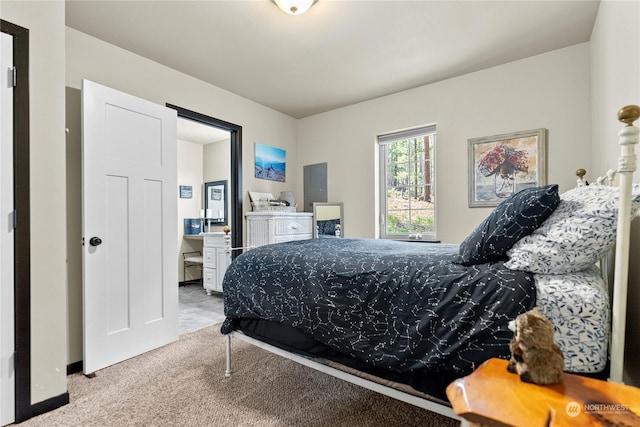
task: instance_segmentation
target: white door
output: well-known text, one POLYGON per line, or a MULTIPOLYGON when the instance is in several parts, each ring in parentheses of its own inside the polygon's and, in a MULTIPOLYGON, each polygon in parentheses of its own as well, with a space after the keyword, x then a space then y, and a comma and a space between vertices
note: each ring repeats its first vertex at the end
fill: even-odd
POLYGON ((14 340, 14 273, 13 182, 13 86, 9 71, 13 69, 13 37, 5 33, 0 33, 0 175, 0 337, 1 360, 0 373, 0 425, 14 423, 15 411, 14 340))
POLYGON ((175 110, 84 80, 82 86, 83 238, 83 343, 84 373, 89 374, 105 367, 177 340, 178 336, 178 269, 175 260, 177 211, 176 202, 177 183, 176 142, 177 114, 175 110))

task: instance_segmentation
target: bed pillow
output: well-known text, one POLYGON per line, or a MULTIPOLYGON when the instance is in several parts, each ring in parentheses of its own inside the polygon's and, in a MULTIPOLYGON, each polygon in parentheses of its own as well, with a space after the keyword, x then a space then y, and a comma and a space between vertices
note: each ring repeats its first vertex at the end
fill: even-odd
MULTIPOLYGON (((573 189, 561 195, 561 201, 557 208, 544 224, 530 235, 517 242, 507 253, 509 260, 504 264, 511 269, 528 271, 534 273, 557 274, 581 271, 593 265, 614 245, 616 237, 619 192, 617 187, 591 185, 573 189)), ((636 214, 640 205, 640 192, 635 185, 631 205, 632 217, 636 214)))
POLYGON ((460 245, 459 253, 462 259, 461 264, 466 265, 479 264, 506 257, 507 251, 520 239, 530 234, 536 229, 553 213, 559 202, 558 186, 554 184, 540 187, 531 187, 523 190, 513 195, 499 204, 492 212, 460 245))
POLYGON ((536 296, 536 303, 543 315, 548 318, 554 328, 554 340, 564 354, 565 371, 594 373, 602 371, 606 366, 610 326, 610 309, 608 289, 601 275, 601 271, 594 265, 583 271, 559 274, 535 274, 536 296))

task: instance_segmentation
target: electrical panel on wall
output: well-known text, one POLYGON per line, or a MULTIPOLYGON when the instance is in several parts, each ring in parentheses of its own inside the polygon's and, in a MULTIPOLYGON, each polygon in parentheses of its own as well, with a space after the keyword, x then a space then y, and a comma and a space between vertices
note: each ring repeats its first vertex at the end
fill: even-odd
POLYGON ((304 177, 304 212, 313 212, 313 202, 328 202, 327 187, 327 162, 318 164, 306 165, 303 167, 304 177))

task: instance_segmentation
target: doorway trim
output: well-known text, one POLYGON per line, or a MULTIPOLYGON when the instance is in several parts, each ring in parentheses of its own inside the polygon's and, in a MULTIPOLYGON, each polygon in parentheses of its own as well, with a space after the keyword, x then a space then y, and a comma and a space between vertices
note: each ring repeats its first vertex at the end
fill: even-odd
POLYGON ((178 117, 189 119, 230 132, 231 156, 230 202, 231 204, 232 217, 231 242, 232 248, 241 248, 243 245, 243 202, 242 179, 242 127, 238 125, 167 103, 166 106, 176 110, 178 117))
POLYGON ((14 62, 17 84, 14 89, 14 204, 16 220, 16 226, 14 238, 14 281, 15 373, 15 422, 19 423, 32 417, 31 394, 31 369, 30 276, 30 202, 29 185, 30 179, 29 160, 29 30, 0 19, 0 31, 13 36, 14 62))

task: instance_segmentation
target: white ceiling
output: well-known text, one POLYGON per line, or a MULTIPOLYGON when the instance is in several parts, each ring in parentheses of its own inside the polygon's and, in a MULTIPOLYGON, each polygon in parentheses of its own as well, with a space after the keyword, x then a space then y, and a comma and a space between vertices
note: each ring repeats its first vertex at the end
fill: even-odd
POLYGON ((179 117, 177 121, 177 135, 178 139, 198 144, 205 145, 213 142, 226 141, 230 141, 230 132, 192 120, 179 117))
POLYGON ((583 42, 589 40, 600 1, 481 1, 319 0, 305 15, 293 16, 282 13, 271 0, 154 1, 83 1, 66 0, 66 22, 68 26, 106 41, 296 118, 300 118, 583 42))

